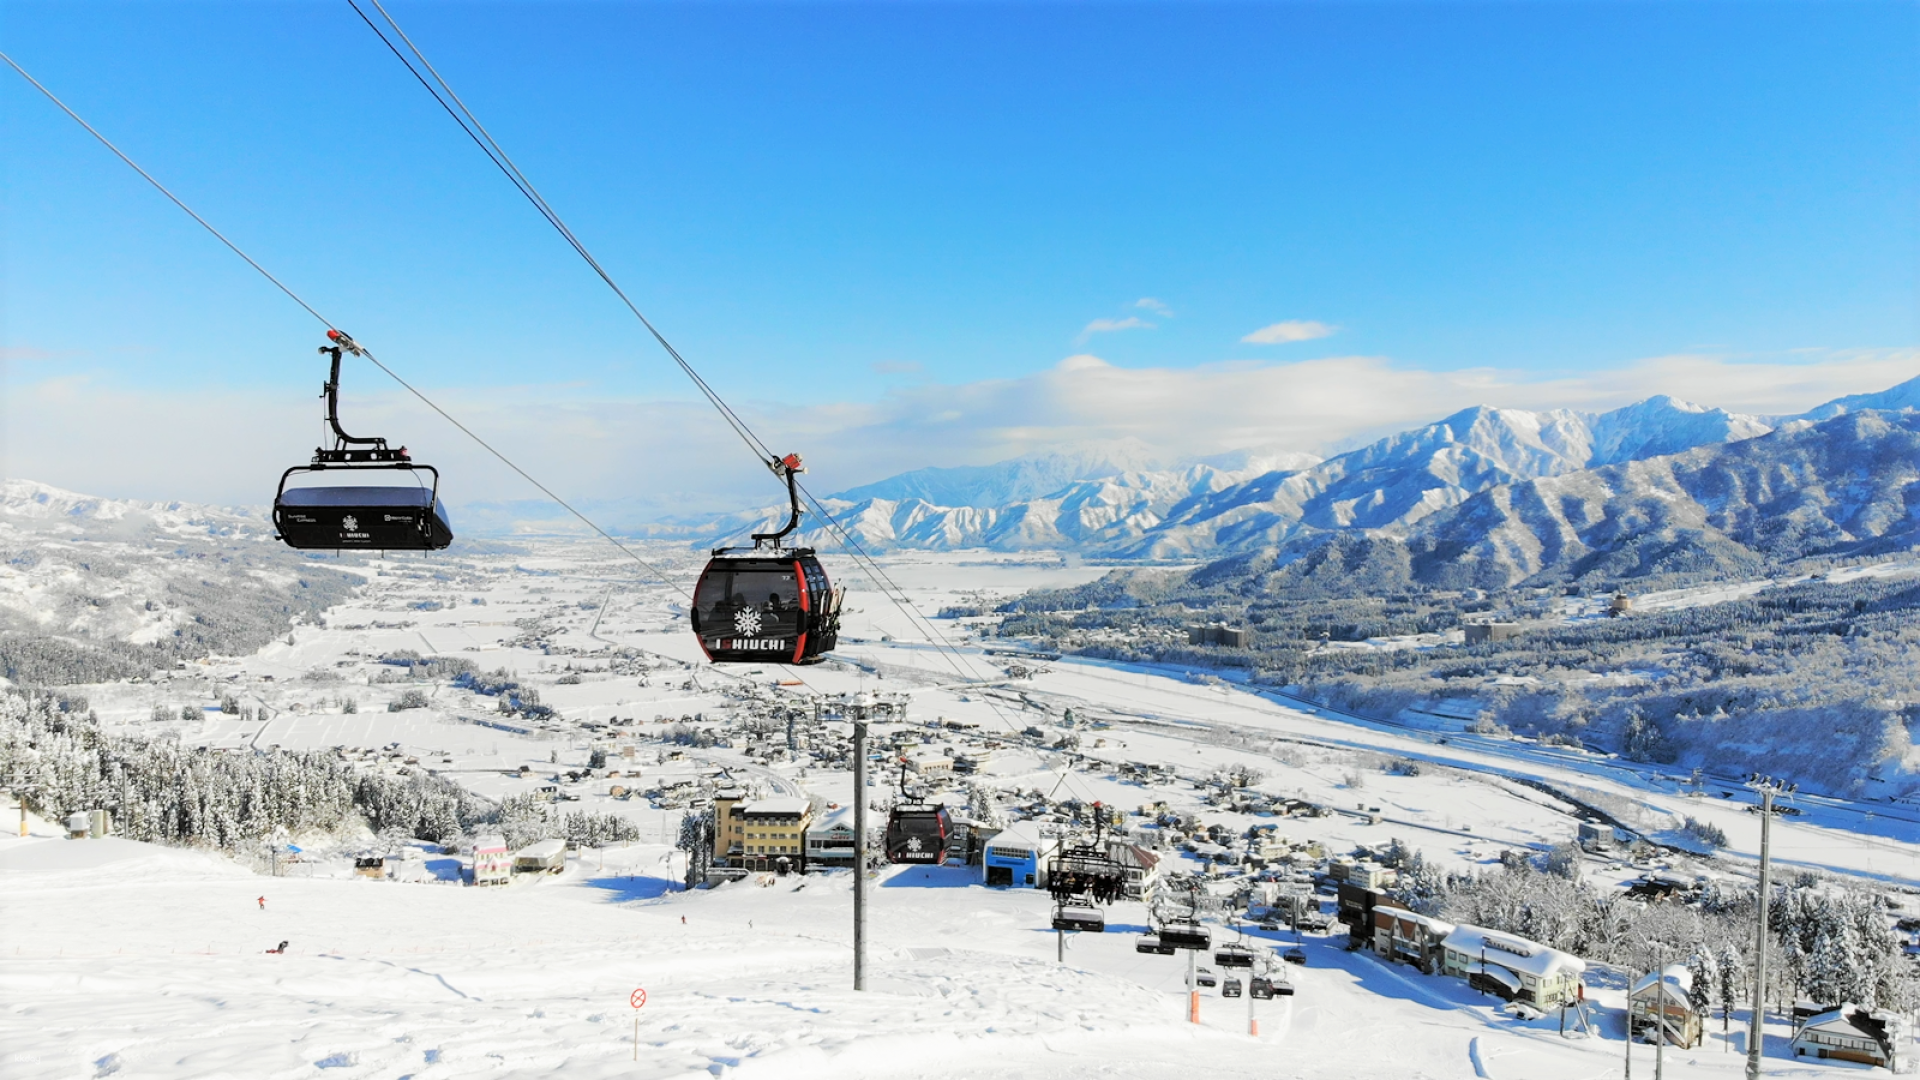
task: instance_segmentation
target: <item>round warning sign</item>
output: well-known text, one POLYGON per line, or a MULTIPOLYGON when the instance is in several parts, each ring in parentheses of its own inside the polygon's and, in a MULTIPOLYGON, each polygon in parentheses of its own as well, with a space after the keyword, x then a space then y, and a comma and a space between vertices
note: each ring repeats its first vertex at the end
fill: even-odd
POLYGON ((641 1008, 646 1004, 647 998, 647 992, 643 989, 635 989, 630 996, 630 1004, 636 1010, 641 1008))

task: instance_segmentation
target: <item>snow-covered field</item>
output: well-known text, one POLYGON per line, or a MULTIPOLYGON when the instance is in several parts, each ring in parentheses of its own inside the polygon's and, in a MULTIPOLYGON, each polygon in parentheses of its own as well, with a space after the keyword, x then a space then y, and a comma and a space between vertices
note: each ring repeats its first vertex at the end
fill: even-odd
MULTIPOLYGON (((985 889, 975 867, 887 872, 871 891, 869 990, 851 990, 851 881, 847 872, 750 880, 684 893, 668 843, 684 811, 610 793, 726 768, 736 783, 847 801, 849 774, 728 746, 669 754, 658 720, 724 716, 741 681, 793 700, 850 690, 913 691, 912 721, 945 719, 1006 743, 983 767, 983 781, 1006 792, 1056 792, 1130 809, 1156 801, 1238 830, 1258 819, 1205 803, 1195 780, 1237 763, 1263 772, 1259 788, 1354 812, 1275 822, 1283 833, 1336 852, 1397 837, 1453 868, 1491 864, 1504 848, 1541 848, 1573 837, 1571 807, 1517 777, 1577 795, 1657 836, 1692 815, 1723 827, 1730 847, 1720 860, 1677 864, 1685 873, 1749 873, 1760 830, 1741 797, 1696 796, 1596 758, 1499 740, 1370 727, 1186 673, 1057 660, 1018 680, 959 621, 911 619, 882 594, 893 591, 925 616, 970 598, 1087 581, 1105 571, 1047 555, 921 553, 887 558, 884 585, 854 571, 841 661, 803 670, 703 666, 680 610, 698 561, 664 544, 644 550, 673 586, 599 545, 558 540, 510 553, 379 561, 361 598, 251 656, 219 659, 148 681, 78 688, 109 726, 218 747, 387 748, 491 798, 532 791, 609 745, 630 777, 565 784, 573 808, 622 815, 640 825, 640 842, 573 853, 564 873, 490 890, 461 887, 433 855, 413 882, 355 878, 342 860, 352 838, 302 838, 310 856, 271 876, 223 856, 110 840, 66 841, 37 821, 31 837, 0 840, 0 1074, 7 1077, 906 1076, 1604 1077, 1621 1071, 1620 978, 1604 969, 1589 974, 1599 1038, 1561 1036, 1556 1017, 1522 1023, 1456 980, 1428 977, 1309 934, 1296 997, 1255 1004, 1259 1035, 1248 1035, 1248 1003, 1204 991, 1200 1025, 1188 1024, 1182 959, 1134 953, 1144 907, 1115 904, 1106 934, 1073 936, 1060 963, 1043 892, 985 889), (403 649, 515 672, 566 720, 544 725, 498 715, 497 700, 440 682, 396 681, 379 658, 403 649), (1056 730, 1072 708, 1083 759, 1021 743, 1021 728, 1056 730), (1151 786, 1119 777, 1122 762, 1170 763, 1179 779, 1151 786), (427 708, 385 711, 406 690, 429 692, 427 708), (629 993, 646 988, 637 1041, 629 993), (1385 771, 1394 759, 1421 761, 1418 776, 1385 771), (249 712, 207 711, 229 696, 249 712), (640 650, 614 672, 614 648, 640 650), (959 653, 932 647, 931 624, 959 653)), ((1920 827, 1901 817, 1815 803, 1774 831, 1777 859, 1908 888, 1920 883, 1920 827)), ((1666 1055, 1673 1077, 1736 1077, 1742 1069, 1740 1025, 1728 1053, 1715 1020, 1707 1046, 1666 1055)), ((1624 880, 1636 871, 1594 858, 1585 869, 1596 881, 1624 880)), ((1831 1069, 1773 1058, 1768 1075, 1828 1075, 1831 1069)), ((1651 1047, 1639 1045, 1635 1065, 1651 1075, 1651 1047)))

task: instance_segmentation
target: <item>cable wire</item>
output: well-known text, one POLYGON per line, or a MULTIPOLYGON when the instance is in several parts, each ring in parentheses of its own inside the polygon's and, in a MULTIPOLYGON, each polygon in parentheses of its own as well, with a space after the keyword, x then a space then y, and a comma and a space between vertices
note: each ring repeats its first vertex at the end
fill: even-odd
MULTIPOLYGON (((143 168, 4 52, 0 58, 47 98, 175 205, 305 311, 330 330, 336 328, 334 324, 143 168)), ((691 595, 668 575, 633 551, 440 406, 361 345, 360 353, 390 378, 469 438, 599 535, 691 602, 691 595)))
MULTIPOLYGON (((405 52, 369 17, 356 0, 346 0, 351 8, 505 177, 580 256, 635 317, 763 464, 778 457, 645 315, 565 223, 394 18, 378 0, 367 0, 406 48, 405 52)), ((965 659, 906 598, 904 592, 812 493, 806 492, 807 501, 846 545, 850 553, 882 583, 881 592, 907 615, 910 624, 926 633, 962 680, 980 680, 978 671, 967 671, 955 658, 965 659)))

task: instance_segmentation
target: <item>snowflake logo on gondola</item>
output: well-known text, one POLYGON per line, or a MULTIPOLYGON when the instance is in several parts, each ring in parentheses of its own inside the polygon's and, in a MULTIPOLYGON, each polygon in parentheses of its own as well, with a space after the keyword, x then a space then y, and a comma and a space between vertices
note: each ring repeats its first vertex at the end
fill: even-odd
POLYGON ((734 620, 736 630, 740 635, 753 636, 759 634, 762 628, 762 621, 760 613, 752 608, 743 608, 735 613, 734 620))
POLYGON ((923 848, 922 841, 917 837, 911 837, 906 842, 906 848, 913 853, 919 853, 923 848))
POLYGON ((343 529, 350 532, 358 530, 359 524, 356 517, 348 515, 342 518, 343 529))

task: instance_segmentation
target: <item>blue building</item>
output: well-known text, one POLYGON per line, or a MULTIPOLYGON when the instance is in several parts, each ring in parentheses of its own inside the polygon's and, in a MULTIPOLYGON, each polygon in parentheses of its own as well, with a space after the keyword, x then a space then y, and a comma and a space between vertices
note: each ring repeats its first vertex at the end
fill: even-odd
POLYGON ((1059 851, 1058 838, 1043 837, 1032 823, 1019 823, 986 839, 983 863, 986 885, 1000 887, 1046 888, 1047 862, 1059 851))

